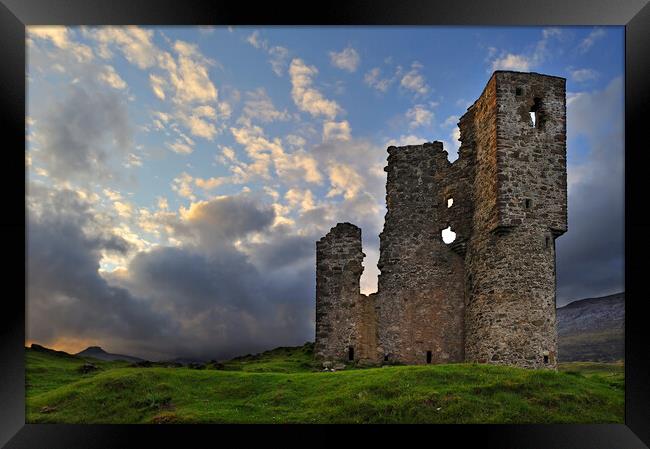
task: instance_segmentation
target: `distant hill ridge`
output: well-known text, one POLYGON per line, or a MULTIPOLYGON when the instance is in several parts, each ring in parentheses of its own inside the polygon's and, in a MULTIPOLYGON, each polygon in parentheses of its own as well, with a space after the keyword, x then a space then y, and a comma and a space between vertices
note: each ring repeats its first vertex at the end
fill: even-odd
POLYGON ((624 359, 625 293, 621 293, 600 297, 577 300, 557 309, 558 349, 558 357, 560 361, 611 361, 624 359))

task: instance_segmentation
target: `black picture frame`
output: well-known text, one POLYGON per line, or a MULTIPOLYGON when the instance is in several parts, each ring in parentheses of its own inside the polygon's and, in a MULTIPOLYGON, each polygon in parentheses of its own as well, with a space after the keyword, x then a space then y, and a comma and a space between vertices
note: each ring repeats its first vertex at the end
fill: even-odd
POLYGON ((541 1, 456 0, 452 2, 364 0, 315 4, 294 1, 253 3, 228 1, 112 0, 0 0, 0 112, 5 131, 1 182, 5 193, 0 223, 4 238, 5 264, 2 274, 4 281, 3 310, 0 314, 0 445, 9 448, 63 448, 190 447, 196 437, 213 444, 251 444, 250 437, 259 437, 261 444, 346 444, 351 436, 365 443, 402 443, 417 438, 426 442, 498 448, 589 448, 647 448, 650 444, 650 353, 645 345, 650 327, 643 312, 645 256, 649 253, 650 218, 645 218, 648 157, 645 140, 650 100, 650 6, 647 0, 563 0, 541 1), (244 426, 183 425, 163 426, 25 424, 24 350, 25 336, 25 296, 20 295, 20 279, 25 279, 25 267, 14 262, 25 249, 19 238, 25 228, 25 179, 22 173, 24 157, 18 150, 25 142, 25 25, 165 25, 172 24, 195 25, 479 25, 483 26, 544 25, 625 25, 625 202, 626 327, 625 332, 625 424, 579 425, 466 425, 434 426, 321 426, 258 426, 254 431, 244 426), (337 436, 344 429, 347 436, 337 436))

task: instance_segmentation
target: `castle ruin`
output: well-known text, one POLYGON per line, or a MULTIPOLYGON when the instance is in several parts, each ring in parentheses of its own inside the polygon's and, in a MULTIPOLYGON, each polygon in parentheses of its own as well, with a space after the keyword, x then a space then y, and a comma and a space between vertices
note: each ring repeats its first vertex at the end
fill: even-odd
POLYGON ((339 223, 316 244, 316 332, 315 355, 322 360, 349 361, 372 364, 395 363, 413 364, 471 362, 514 365, 529 368, 557 368, 557 341, 555 319, 556 274, 555 269, 555 239, 567 231, 566 124, 565 78, 532 73, 498 71, 493 73, 481 95, 459 120, 461 142, 458 159, 451 164, 441 142, 388 148, 385 224, 380 239, 378 292, 367 296, 360 293, 363 255, 360 229, 351 223, 339 223), (447 245, 440 235, 447 227, 457 234, 455 240, 447 245))

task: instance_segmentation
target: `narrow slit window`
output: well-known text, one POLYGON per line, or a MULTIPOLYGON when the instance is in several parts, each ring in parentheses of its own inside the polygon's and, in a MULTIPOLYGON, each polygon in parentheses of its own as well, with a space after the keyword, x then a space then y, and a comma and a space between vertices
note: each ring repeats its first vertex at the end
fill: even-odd
POLYGON ((454 201, 453 198, 448 198, 447 201, 447 208, 450 208, 453 204, 454 201))
POLYGON ((549 362, 549 356, 547 355, 542 356, 544 357, 544 364, 548 364, 549 362))
POLYGON ((429 364, 432 362, 432 351, 427 351, 426 356, 426 363, 429 364))
POLYGON ((521 87, 517 87, 515 92, 516 96, 518 96, 522 95, 522 89, 521 87))
POLYGON ((549 248, 550 240, 549 236, 545 237, 545 247, 548 248, 549 248))
POLYGON ((349 361, 353 361, 354 359, 354 349, 351 345, 348 349, 348 359, 349 361))
POLYGON ((531 200, 529 199, 525 199, 525 207, 526 209, 530 209, 531 207, 531 200))
POLYGON ((538 128, 540 123, 540 121, 541 99, 536 97, 532 106, 529 113, 531 121, 531 126, 534 128, 538 128))

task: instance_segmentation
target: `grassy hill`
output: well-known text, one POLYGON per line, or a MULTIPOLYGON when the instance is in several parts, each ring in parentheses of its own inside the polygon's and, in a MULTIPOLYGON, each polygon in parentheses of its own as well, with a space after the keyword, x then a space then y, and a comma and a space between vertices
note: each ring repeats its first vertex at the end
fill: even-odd
POLYGON ((460 364, 350 369, 334 372, 320 372, 312 357, 312 344, 296 348, 280 348, 257 355, 248 355, 224 363, 223 369, 153 368, 131 368, 124 362, 91 361, 100 369, 83 375, 78 368, 85 363, 83 359, 26 349, 27 389, 27 421, 31 423, 55 422, 60 423, 543 423, 547 422, 600 423, 623 422, 624 402, 623 364, 570 363, 561 365, 559 372, 537 371, 486 365, 460 364))

